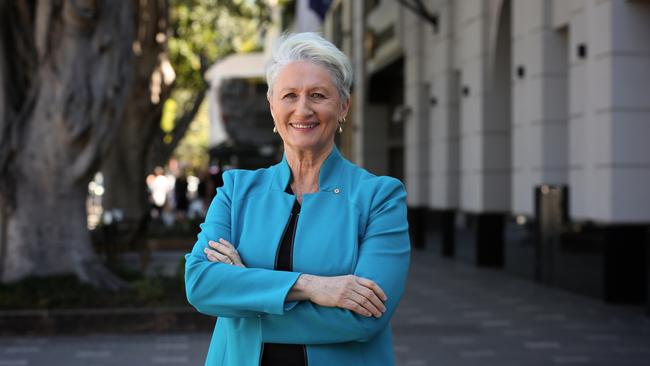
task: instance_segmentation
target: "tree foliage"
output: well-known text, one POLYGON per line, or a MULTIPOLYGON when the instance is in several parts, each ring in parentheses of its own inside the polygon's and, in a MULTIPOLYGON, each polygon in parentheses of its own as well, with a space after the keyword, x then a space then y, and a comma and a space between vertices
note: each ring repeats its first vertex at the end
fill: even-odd
POLYGON ((170 22, 171 32, 168 46, 170 59, 177 75, 175 89, 179 90, 198 89, 204 82, 200 71, 202 62, 210 64, 234 52, 249 52, 261 49, 264 30, 270 20, 269 10, 265 0, 236 1, 214 0, 170 0, 170 22))
MULTIPOLYGON (((238 52, 252 52, 262 50, 266 26, 270 25, 270 11, 266 0, 245 0, 241 1, 209 0, 170 0, 170 36, 168 42, 169 59, 176 73, 176 77, 170 99, 166 100, 161 121, 161 128, 165 133, 164 142, 168 144, 173 142, 173 133, 178 121, 176 117, 180 115, 192 101, 197 91, 205 88, 204 73, 208 66, 230 54, 238 52)), ((207 152, 207 112, 204 106, 200 117, 193 122, 196 126, 190 127, 192 133, 176 147, 175 156, 197 169, 196 164, 208 163, 205 156, 207 152)))

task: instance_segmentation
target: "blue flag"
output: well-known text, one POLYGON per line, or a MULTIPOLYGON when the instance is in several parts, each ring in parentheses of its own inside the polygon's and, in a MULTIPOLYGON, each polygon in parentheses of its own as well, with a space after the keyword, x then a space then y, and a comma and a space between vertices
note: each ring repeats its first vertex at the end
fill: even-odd
POLYGON ((328 10, 331 4, 332 0, 309 0, 309 7, 318 15, 321 20, 322 21, 323 21, 328 10))

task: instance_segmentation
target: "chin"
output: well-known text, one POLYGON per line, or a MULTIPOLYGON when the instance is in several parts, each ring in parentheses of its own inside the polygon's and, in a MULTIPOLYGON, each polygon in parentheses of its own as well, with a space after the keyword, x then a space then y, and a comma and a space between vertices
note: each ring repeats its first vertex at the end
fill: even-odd
POLYGON ((322 148, 328 145, 328 143, 324 141, 315 141, 311 139, 294 139, 293 141, 289 141, 289 145, 295 149, 304 150, 317 150, 322 148))

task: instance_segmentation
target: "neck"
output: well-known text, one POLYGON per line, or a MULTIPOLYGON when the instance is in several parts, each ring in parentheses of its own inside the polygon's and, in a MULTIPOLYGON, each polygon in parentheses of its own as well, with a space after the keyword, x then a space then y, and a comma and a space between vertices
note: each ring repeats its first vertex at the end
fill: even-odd
POLYGON ((319 177, 321 167, 331 151, 333 147, 333 142, 323 149, 317 151, 311 150, 299 150, 293 149, 285 145, 285 157, 292 173, 291 186, 298 198, 301 199, 303 193, 312 193, 318 191, 319 177))

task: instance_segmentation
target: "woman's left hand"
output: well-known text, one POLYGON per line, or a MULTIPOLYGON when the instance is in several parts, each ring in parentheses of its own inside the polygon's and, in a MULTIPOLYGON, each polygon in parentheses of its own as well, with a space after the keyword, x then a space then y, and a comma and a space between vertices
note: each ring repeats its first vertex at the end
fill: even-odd
POLYGON ((218 242, 208 241, 209 247, 204 249, 204 253, 205 252, 209 261, 222 263, 229 264, 241 267, 246 268, 242 261, 240 256, 234 245, 221 237, 218 242))

